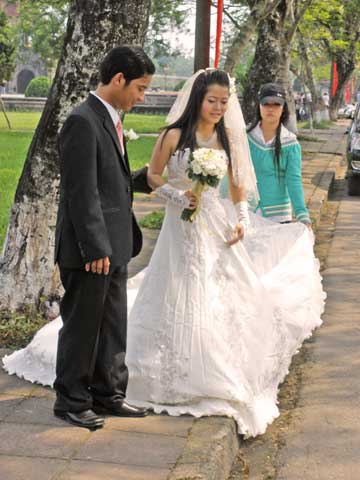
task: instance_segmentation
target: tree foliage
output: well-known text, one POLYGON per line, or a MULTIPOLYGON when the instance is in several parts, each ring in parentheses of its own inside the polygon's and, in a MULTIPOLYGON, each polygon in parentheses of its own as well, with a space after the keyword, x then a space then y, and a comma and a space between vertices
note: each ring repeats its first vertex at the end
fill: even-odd
POLYGON ((175 56, 180 53, 172 48, 168 34, 172 33, 173 34, 177 31, 185 31, 184 23, 189 6, 189 2, 181 0, 152 0, 150 17, 148 30, 145 43, 145 49, 150 55, 156 59, 163 57, 175 56))
POLYGON ((15 34, 13 30, 9 24, 8 20, 4 12, 0 12, 0 84, 4 82, 9 80, 15 67, 16 47, 16 38, 15 34))
POLYGON ((290 70, 291 48, 299 22, 313 0, 265 0, 261 1, 248 1, 251 13, 258 18, 256 30, 257 36, 256 48, 253 62, 247 78, 247 84, 244 93, 243 111, 247 122, 255 121, 255 110, 257 93, 261 84, 268 82, 279 82, 285 87, 290 111, 290 127, 296 130, 295 119, 295 107, 291 92, 291 84, 289 74, 290 70))
POLYGON ((69 0, 22 0, 20 4, 18 29, 22 39, 22 48, 31 49, 34 53, 38 54, 48 70, 53 71, 59 59, 66 27, 69 4, 69 0))
MULTIPOLYGON (((30 48, 38 54, 48 69, 52 70, 56 64, 61 52, 70 0, 21 0, 19 31, 23 38, 24 47, 30 48)), ((179 0, 152 0, 151 15, 145 44, 147 52, 154 58, 177 55, 179 52, 171 47, 169 35, 177 31, 185 31, 184 21, 191 2, 179 0)))
POLYGON ((338 87, 335 95, 331 97, 330 110, 333 119, 335 119, 337 110, 342 100, 345 85, 350 79, 360 58, 360 0, 349 0, 345 2, 338 0, 313 0, 311 7, 306 13, 299 27, 302 37, 305 38, 309 47, 312 61, 322 55, 326 54, 329 64, 335 63, 337 67, 338 77, 338 87))

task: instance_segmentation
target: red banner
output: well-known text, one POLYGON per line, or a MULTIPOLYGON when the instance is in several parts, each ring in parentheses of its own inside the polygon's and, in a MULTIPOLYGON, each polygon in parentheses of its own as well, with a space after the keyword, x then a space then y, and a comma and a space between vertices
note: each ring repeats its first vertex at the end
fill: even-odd
POLYGON ((337 66, 336 62, 333 62, 333 74, 332 85, 332 89, 331 93, 332 97, 334 97, 336 93, 338 86, 338 79, 337 66))
POLYGON ((216 34, 215 53, 214 68, 218 68, 220 56, 221 35, 222 33, 222 26, 223 4, 223 0, 218 0, 217 5, 217 19, 216 34))
POLYGON ((344 99, 346 104, 350 104, 351 102, 351 97, 350 82, 347 82, 345 85, 345 92, 344 99))

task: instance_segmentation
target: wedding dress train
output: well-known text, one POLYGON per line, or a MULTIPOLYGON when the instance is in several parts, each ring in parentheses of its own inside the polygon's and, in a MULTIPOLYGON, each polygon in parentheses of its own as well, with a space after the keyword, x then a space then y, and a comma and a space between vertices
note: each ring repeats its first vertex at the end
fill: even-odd
MULTIPOLYGON (((281 225, 251 214, 251 226, 244 240, 231 247, 225 243, 227 233, 236 222, 235 211, 231 202, 220 198, 218 189, 210 188, 202 194, 200 210, 194 224, 180 220, 181 208, 168 203, 164 222, 148 268, 130 280, 128 285, 129 311, 127 360, 130 376, 126 399, 137 405, 150 407, 156 412, 167 411, 170 415, 191 414, 195 416, 212 415, 232 416, 237 422, 239 432, 251 437, 263 433, 268 425, 279 413, 277 403, 278 388, 288 371, 292 357, 315 327, 320 326, 325 297, 322 287, 318 261, 313 255, 313 234, 301 223, 281 225)), ((60 317, 41 329, 28 346, 3 359, 5 369, 30 381, 50 385, 54 382, 57 335, 62 322, 60 317)), ((173 186, 184 190, 191 187, 186 173, 189 151, 173 154, 168 164, 168 181, 173 186)))

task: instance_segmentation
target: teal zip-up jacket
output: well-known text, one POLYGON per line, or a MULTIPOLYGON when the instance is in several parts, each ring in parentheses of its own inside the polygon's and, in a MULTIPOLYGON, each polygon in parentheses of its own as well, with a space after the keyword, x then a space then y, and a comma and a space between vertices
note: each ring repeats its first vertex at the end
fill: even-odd
POLYGON ((250 151, 256 175, 260 199, 260 207, 264 217, 280 217, 284 220, 291 220, 293 209, 296 220, 305 223, 311 223, 308 211, 305 205, 302 182, 301 163, 301 147, 297 140, 296 135, 291 132, 282 125, 281 134, 281 141, 282 145, 278 173, 274 164, 274 146, 264 143, 253 130, 248 135, 250 151))

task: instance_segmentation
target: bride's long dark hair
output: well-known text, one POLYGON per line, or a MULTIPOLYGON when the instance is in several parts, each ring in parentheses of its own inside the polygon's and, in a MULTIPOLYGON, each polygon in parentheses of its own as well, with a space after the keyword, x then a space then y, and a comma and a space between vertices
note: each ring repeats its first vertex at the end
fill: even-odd
MULTIPOLYGON (((195 80, 190 94, 189 99, 184 111, 178 120, 164 128, 164 138, 169 130, 176 128, 181 130, 181 134, 176 150, 183 150, 188 147, 192 152, 198 147, 196 139, 196 129, 202 104, 209 87, 214 84, 230 88, 229 78, 227 73, 221 70, 216 69, 212 70, 208 70, 198 76, 195 80)), ((219 142, 225 151, 231 163, 230 149, 229 142, 225 127, 223 116, 215 126, 219 142)))

